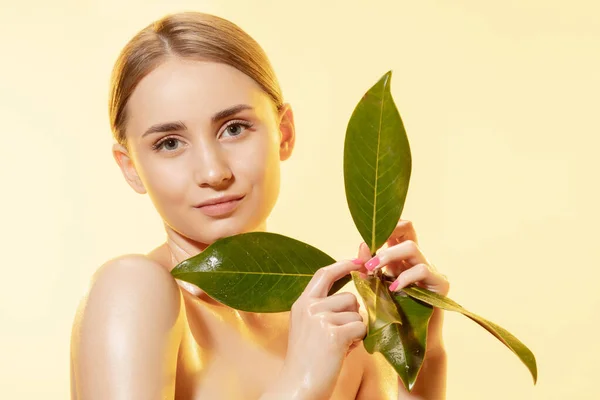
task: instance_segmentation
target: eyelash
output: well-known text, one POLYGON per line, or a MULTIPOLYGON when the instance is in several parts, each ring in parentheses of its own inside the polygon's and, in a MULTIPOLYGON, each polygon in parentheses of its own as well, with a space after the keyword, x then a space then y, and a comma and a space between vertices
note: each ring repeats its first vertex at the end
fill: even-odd
MULTIPOLYGON (((253 124, 247 121, 241 120, 232 120, 227 123, 223 131, 224 131, 230 127, 231 126, 237 125, 242 126, 246 129, 252 128, 253 124)), ((238 137, 242 135, 243 133, 238 134, 240 135, 238 135, 234 137, 238 137)))
MULTIPOLYGON (((249 122, 241 120, 232 120, 227 123, 223 131, 227 130, 231 126, 237 125, 242 126, 247 129, 252 128, 253 124, 249 122)), ((179 141, 178 137, 172 136, 166 136, 152 145, 153 150, 160 151, 168 140, 174 139, 179 141)), ((241 133, 234 137, 236 138, 242 135, 244 133, 241 133)))

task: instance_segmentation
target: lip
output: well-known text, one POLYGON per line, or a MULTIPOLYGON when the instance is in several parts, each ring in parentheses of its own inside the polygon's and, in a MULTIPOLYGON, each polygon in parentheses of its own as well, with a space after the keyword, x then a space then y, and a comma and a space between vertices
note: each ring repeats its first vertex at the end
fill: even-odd
POLYGON ((235 200, 238 200, 246 196, 244 195, 228 195, 219 197, 211 199, 210 199, 195 206, 195 207, 199 208, 205 206, 228 202, 235 200))
POLYGON ((232 212, 241 202, 245 197, 245 195, 228 195, 208 200, 195 206, 198 209, 208 216, 218 216, 232 212))

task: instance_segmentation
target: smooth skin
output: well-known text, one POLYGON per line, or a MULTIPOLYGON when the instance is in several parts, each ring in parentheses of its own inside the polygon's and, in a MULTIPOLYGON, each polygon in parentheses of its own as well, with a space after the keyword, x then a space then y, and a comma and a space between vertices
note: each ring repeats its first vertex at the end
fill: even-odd
MULTIPOLYGON (((277 111, 264 91, 250 78, 231 66, 200 60, 185 60, 173 57, 160 65, 141 81, 128 102, 127 147, 115 143, 112 153, 128 184, 139 194, 148 194, 164 222, 167 241, 147 254, 129 254, 108 261, 95 272, 74 320, 71 345, 71 399, 85 400, 106 399, 148 400, 159 399, 365 399, 445 399, 446 357, 442 339, 442 313, 436 309, 430 323, 426 358, 413 392, 408 395, 384 358, 366 353, 361 340, 366 333, 366 312, 352 291, 326 295, 334 281, 356 269, 368 273, 369 249, 362 243, 356 260, 343 260, 319 269, 289 312, 270 314, 247 313, 221 305, 192 284, 174 279, 169 271, 180 262, 199 253, 218 238, 245 232, 266 230, 266 220, 279 195, 280 163, 291 156, 295 140, 293 113, 288 104, 277 111), (209 217, 196 207, 208 199, 231 194, 244 196, 237 209, 225 216, 209 217)), ((401 220, 385 247, 378 251, 379 264, 374 266, 399 279, 398 290, 413 282, 445 295, 449 288, 447 278, 436 271, 421 253, 412 223, 401 220)))

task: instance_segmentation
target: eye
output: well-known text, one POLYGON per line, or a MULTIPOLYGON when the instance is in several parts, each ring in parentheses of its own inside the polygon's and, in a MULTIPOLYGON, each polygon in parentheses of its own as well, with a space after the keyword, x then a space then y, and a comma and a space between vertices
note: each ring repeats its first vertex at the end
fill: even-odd
POLYGON ((227 124, 221 136, 222 137, 227 134, 231 136, 232 137, 236 137, 241 135, 245 129, 252 127, 252 124, 244 121, 238 120, 234 121, 232 121, 227 124))
POLYGON ((167 151, 174 151, 178 149, 181 142, 180 140, 174 137, 166 137, 155 144, 153 145, 153 149, 159 151, 163 149, 167 151))

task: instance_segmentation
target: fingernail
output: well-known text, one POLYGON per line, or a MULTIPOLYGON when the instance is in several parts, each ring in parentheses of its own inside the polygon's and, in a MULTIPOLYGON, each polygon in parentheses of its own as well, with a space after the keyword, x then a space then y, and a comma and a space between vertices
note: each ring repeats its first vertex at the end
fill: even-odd
POLYGON ((358 265, 362 265, 363 263, 363 261, 361 259, 357 258, 356 258, 352 260, 353 264, 358 265))
POLYGON ((366 263, 365 266, 369 271, 372 271, 375 267, 379 265, 380 261, 378 256, 375 256, 366 263))
POLYGON ((389 290, 391 291, 395 291, 399 285, 399 281, 395 280, 397 281, 395 281, 389 286, 389 290))

